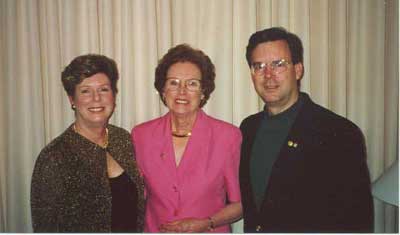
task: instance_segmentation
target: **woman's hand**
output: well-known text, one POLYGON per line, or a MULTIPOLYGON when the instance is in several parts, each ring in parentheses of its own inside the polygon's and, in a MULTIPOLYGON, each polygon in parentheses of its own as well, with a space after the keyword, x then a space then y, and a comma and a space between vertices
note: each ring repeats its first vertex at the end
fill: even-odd
MULTIPOLYGON (((211 232, 209 231, 211 224, 208 218, 203 219, 191 218, 183 218, 185 219, 178 220, 163 224, 160 227, 160 232, 171 233, 190 233, 211 232)), ((213 224, 212 225, 214 229, 220 226, 229 224, 241 218, 242 212, 242 207, 241 202, 234 202, 227 205, 215 214, 212 215, 213 224)))
POLYGON ((167 233, 191 233, 208 232, 209 226, 209 221, 210 220, 206 219, 184 218, 186 219, 178 220, 164 224, 163 223, 160 227, 160 232, 167 233))

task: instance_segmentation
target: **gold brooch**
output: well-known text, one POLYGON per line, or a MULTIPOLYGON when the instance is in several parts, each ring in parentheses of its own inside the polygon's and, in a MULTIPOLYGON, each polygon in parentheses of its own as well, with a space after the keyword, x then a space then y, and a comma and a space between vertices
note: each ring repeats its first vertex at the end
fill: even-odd
POLYGON ((299 144, 290 140, 288 142, 288 146, 291 147, 297 148, 298 145, 299 144))

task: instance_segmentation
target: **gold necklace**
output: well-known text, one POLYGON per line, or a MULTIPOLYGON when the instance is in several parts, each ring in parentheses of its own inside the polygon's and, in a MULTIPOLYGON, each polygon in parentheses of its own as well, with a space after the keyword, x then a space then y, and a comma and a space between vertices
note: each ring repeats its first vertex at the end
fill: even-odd
MULTIPOLYGON (((109 141, 109 137, 108 128, 106 128, 105 141, 106 142, 102 145, 98 144, 101 148, 106 149, 108 147, 109 141)), ((73 125, 73 129, 76 133, 80 134, 79 133, 77 130, 75 123, 73 125)))
POLYGON ((109 139, 108 128, 106 128, 105 143, 101 146, 103 149, 107 149, 109 143, 109 139))
POLYGON ((190 137, 192 133, 191 132, 190 130, 188 133, 183 134, 179 134, 176 132, 172 132, 172 136, 180 138, 190 137))

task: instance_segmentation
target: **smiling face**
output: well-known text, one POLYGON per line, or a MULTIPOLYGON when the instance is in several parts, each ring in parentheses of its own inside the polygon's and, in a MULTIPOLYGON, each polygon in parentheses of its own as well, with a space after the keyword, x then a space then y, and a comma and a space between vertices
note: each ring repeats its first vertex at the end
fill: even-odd
MULTIPOLYGON (((303 68, 302 64, 300 63, 294 65, 290 63, 284 72, 277 74, 272 72, 270 67, 266 68, 264 73, 260 75, 252 74, 252 78, 254 86, 258 94, 266 104, 269 111, 273 114, 277 114, 285 110, 291 106, 297 101, 299 92, 297 82, 302 76, 303 68)), ((265 42, 260 44, 253 50, 251 58, 253 63, 257 62, 264 63, 270 63, 278 60, 283 59, 292 63, 290 50, 286 41, 282 40, 265 42)))
POLYGON ((76 119, 75 123, 79 126, 84 126, 88 128, 94 128, 103 127, 106 125, 114 110, 115 102, 115 97, 112 90, 110 81, 106 75, 102 73, 98 73, 86 78, 79 84, 75 88, 75 93, 74 97, 69 96, 70 104, 76 106, 75 113, 76 119))
POLYGON ((185 87, 191 85, 186 81, 195 79, 200 81, 202 77, 199 68, 195 64, 188 62, 179 62, 170 66, 168 70, 166 75, 166 79, 175 79, 179 80, 179 85, 178 89, 171 88, 168 81, 167 83, 166 81, 163 92, 163 96, 165 100, 167 106, 173 115, 183 116, 188 116, 195 115, 199 108, 201 99, 204 97, 200 88, 198 91, 190 91, 185 87))

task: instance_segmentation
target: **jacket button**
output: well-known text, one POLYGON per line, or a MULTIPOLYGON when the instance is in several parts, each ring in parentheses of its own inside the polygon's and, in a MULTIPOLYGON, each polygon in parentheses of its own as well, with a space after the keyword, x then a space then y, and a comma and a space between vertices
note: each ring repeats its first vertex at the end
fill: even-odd
POLYGON ((257 232, 261 231, 262 227, 259 225, 256 226, 256 230, 257 232))

